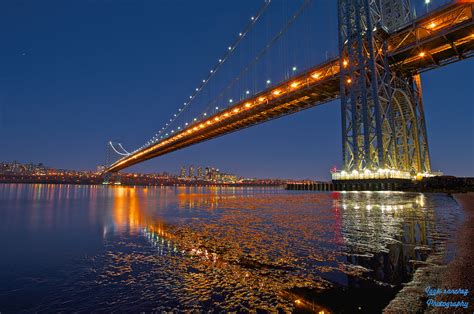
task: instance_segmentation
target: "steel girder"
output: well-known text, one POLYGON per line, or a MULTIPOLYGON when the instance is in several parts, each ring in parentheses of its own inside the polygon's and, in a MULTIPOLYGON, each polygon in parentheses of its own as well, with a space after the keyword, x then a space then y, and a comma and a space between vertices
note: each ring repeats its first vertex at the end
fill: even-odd
POLYGON ((391 70, 387 57, 389 31, 396 29, 410 21, 411 17, 409 1, 375 0, 338 0, 339 28, 340 74, 343 167, 345 171, 358 171, 384 169, 393 169, 413 173, 431 172, 419 76, 415 77, 391 70))

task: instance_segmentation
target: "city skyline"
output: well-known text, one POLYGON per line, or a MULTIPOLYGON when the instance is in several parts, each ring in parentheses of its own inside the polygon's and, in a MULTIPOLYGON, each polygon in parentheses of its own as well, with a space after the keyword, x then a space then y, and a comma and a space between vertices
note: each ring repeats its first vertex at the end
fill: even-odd
POLYGON ((197 167, 197 171, 194 175, 194 167, 185 168, 190 173, 183 173, 183 167, 176 173, 163 172, 159 173, 139 173, 121 172, 114 175, 105 181, 102 173, 104 168, 100 165, 96 171, 81 171, 70 169, 58 169, 42 164, 28 163, 24 164, 16 162, 5 163, 0 161, 0 183, 53 184, 109 185, 110 184, 116 185, 137 186, 207 186, 211 185, 218 186, 260 186, 264 185, 269 186, 282 186, 288 183, 294 183, 294 180, 282 179, 254 178, 248 178, 224 172, 212 167, 197 167))
MULTIPOLYGON (((96 4, 94 13, 90 7, 70 8, 58 3, 57 11, 49 12, 39 4, 29 6, 30 11, 22 9, 21 5, 6 5, 10 15, 1 22, 5 29, 12 18, 24 22, 22 26, 10 32, 7 37, 8 49, 2 52, 2 79, 5 83, 0 89, 0 140, 3 148, 0 157, 2 161, 42 162, 57 168, 93 169, 104 160, 105 145, 110 138, 119 140, 132 149, 141 145, 176 108, 184 92, 192 89, 196 81, 226 44, 232 31, 242 27, 241 17, 251 15, 260 4, 249 1, 231 5, 204 4, 198 8, 207 13, 202 16, 194 15, 193 4, 167 3, 165 8, 150 3, 143 18, 143 8, 129 4, 111 8, 117 16, 127 16, 127 27, 121 26, 121 19, 113 19, 106 25, 101 22, 101 16, 109 7, 105 4, 96 4), (78 19, 69 21, 65 18, 71 16, 75 8, 79 10, 93 22, 85 28, 77 28, 78 19), (190 22, 185 25, 164 15, 163 11, 180 12, 190 22), (207 38, 215 38, 205 47, 191 44, 207 38), (37 10, 49 21, 41 24, 36 14, 37 10), (113 27, 122 27, 113 37, 107 37, 113 27), (212 26, 223 22, 226 26, 218 29, 212 26), (55 27, 60 21, 64 30, 59 30, 55 27), (202 26, 195 29, 188 27, 195 24, 202 26), (62 40, 62 45, 55 41, 56 36, 62 40), (169 34, 170 24, 176 32, 169 34), (166 46, 158 41, 164 38, 166 46), (121 46, 121 42, 132 44, 121 46), (190 74, 184 77, 180 73, 190 74)), ((217 164, 231 172, 250 177, 272 177, 329 179, 332 166, 340 167, 341 136, 340 107, 339 100, 328 104, 178 151, 144 163, 126 171, 149 172, 171 171, 192 161, 202 164, 217 164)), ((425 111, 433 170, 440 170, 447 174, 462 176, 474 176, 474 166, 471 158, 473 151, 473 117, 471 93, 474 64, 472 59, 422 74, 425 111)), ((320 4, 323 9, 318 23, 333 25, 320 34, 324 47, 319 48, 319 54, 336 51, 337 34, 335 6, 327 1, 320 4)))

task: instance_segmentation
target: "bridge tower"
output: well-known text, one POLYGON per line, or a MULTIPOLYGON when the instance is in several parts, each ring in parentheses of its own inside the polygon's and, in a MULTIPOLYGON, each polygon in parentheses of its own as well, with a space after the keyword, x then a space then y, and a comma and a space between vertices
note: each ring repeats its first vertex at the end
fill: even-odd
POLYGON ((341 95, 343 172, 346 179, 359 179, 380 178, 377 174, 384 173, 383 178, 394 178, 407 179, 417 175, 431 173, 430 162, 422 100, 420 79, 419 74, 403 73, 403 69, 391 69, 387 58, 388 46, 386 40, 389 34, 412 19, 410 0, 338 0, 340 67, 340 87, 341 95))

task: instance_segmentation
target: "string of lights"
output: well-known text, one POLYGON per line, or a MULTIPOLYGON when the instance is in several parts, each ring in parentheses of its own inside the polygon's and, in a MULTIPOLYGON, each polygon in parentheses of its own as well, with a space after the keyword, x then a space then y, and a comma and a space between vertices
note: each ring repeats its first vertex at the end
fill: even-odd
POLYGON ((165 124, 155 135, 155 136, 138 149, 136 151, 152 144, 159 140, 160 136, 168 130, 179 117, 193 102, 200 93, 207 85, 209 82, 216 74, 222 66, 233 54, 240 43, 254 27, 256 23, 267 9, 271 2, 271 0, 264 0, 264 2, 255 15, 251 16, 250 21, 244 28, 243 32, 239 32, 237 37, 232 44, 228 46, 226 51, 222 57, 218 59, 217 63, 213 66, 205 78, 189 97, 178 110, 177 112, 173 114, 169 120, 165 124))
MULTIPOLYGON (((273 46, 287 31, 291 26, 301 15, 309 5, 311 2, 311 0, 305 0, 295 13, 291 16, 279 31, 269 41, 251 62, 244 67, 242 71, 225 87, 221 91, 213 100, 209 102, 203 113, 201 115, 205 118, 207 115, 207 111, 214 107, 218 101, 224 97, 225 93, 241 79, 245 73, 247 73, 273 46)), ((159 138, 154 138, 146 143, 142 148, 150 145, 155 143, 161 139, 173 134, 175 130, 171 130, 171 132, 160 136, 159 138)), ((298 67, 294 66, 292 68, 293 75, 296 71, 298 67)), ((232 98, 228 100, 230 105, 234 102, 232 98)), ((225 108, 222 107, 216 106, 215 109, 217 110, 225 108)), ((198 118, 194 118, 191 124, 199 120, 198 118)), ((176 129, 176 131, 180 131, 182 127, 178 126, 176 129)), ((272 81, 268 80, 266 82, 267 87, 272 81)), ((246 95, 250 94, 250 90, 246 90, 246 95)), ((189 125, 191 123, 185 123, 183 128, 189 125)), ((176 116, 173 122, 178 117, 176 116)))
MULTIPOLYGON (((246 73, 268 52, 271 48, 286 32, 291 26, 301 15, 311 2, 311 0, 305 0, 303 4, 299 8, 291 17, 275 36, 265 45, 263 49, 259 51, 256 57, 240 71, 238 75, 225 87, 222 90, 208 105, 205 110, 204 113, 214 107, 217 102, 224 97, 225 93, 235 85, 243 76, 246 73)), ((292 68, 292 72, 295 73, 298 67, 294 66, 292 68)), ((266 82, 267 86, 272 83, 268 79, 266 82)), ((233 99, 229 99, 229 104, 233 104, 233 99)), ((249 95, 251 91, 246 90, 245 94, 249 95)), ((217 110, 219 107, 216 107, 217 110)))

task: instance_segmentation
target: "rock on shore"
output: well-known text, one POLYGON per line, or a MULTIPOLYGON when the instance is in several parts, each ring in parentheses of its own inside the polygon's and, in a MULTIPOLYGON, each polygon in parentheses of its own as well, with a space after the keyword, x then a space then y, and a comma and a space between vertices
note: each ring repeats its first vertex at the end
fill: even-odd
POLYGON ((384 309, 384 313, 399 313, 400 311, 433 313, 472 313, 474 308, 474 192, 460 193, 453 196, 464 211, 466 216, 464 222, 458 231, 457 235, 456 244, 457 249, 455 257, 448 265, 444 265, 444 254, 442 249, 430 256, 427 261, 429 265, 421 268, 416 271, 411 282, 407 283, 394 300, 384 309), (428 299, 425 290, 427 286, 443 289, 468 289, 469 293, 466 297, 457 295, 442 295, 436 298, 443 301, 452 302, 462 301, 469 302, 469 309, 457 308, 449 308, 445 309, 433 307, 427 308, 426 303, 428 299))

